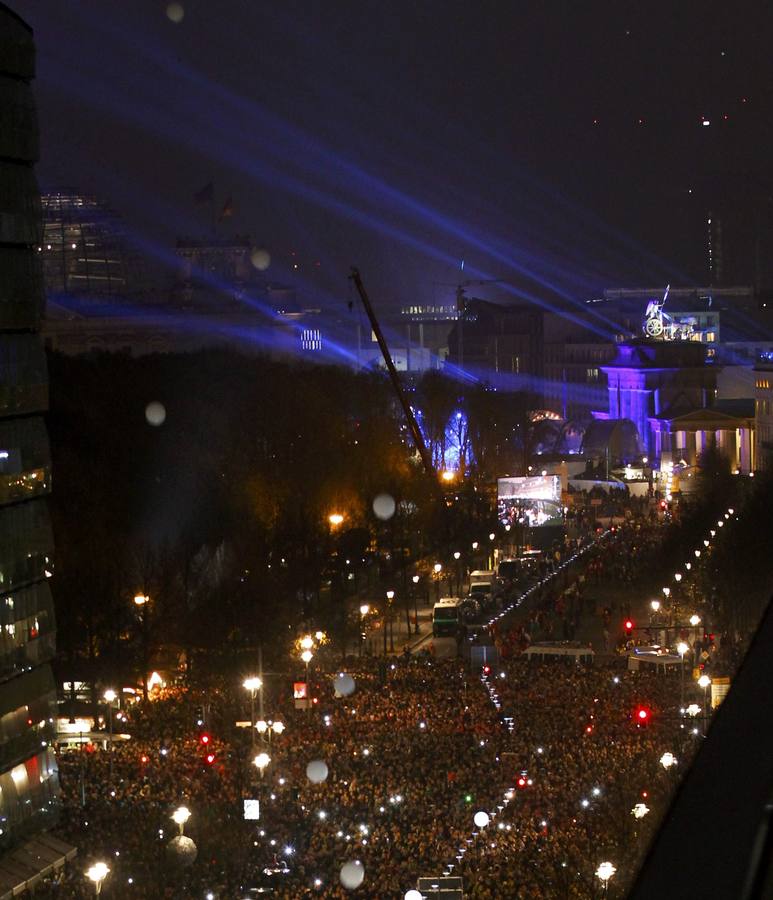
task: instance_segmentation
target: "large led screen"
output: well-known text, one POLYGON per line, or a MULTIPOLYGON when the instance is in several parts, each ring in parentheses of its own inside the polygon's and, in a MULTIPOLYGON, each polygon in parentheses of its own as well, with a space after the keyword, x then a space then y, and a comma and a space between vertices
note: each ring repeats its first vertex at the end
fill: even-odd
POLYGON ((525 525, 530 527, 554 526, 563 524, 561 500, 561 484, 559 476, 539 476, 535 477, 510 477, 498 479, 498 516, 503 525, 525 525))

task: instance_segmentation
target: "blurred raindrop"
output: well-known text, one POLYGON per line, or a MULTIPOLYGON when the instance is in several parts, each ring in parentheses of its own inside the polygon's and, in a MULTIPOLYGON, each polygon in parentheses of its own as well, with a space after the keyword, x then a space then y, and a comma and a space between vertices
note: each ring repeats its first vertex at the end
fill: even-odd
POLYGON ((338 674, 334 680, 334 689, 336 696, 350 696, 355 690, 355 682, 352 676, 344 672, 338 674))
POLYGON ((396 508, 396 504, 394 499, 390 494, 383 493, 376 496, 373 501, 372 507, 376 517, 384 521, 388 520, 394 515, 396 508))
POLYGON ((255 248, 251 254, 251 260, 252 264, 257 270, 262 271, 267 270, 271 262, 271 258, 269 253, 267 250, 260 248, 255 248))
POLYGON ((340 880, 342 885, 348 889, 355 889, 360 886, 364 878, 364 865, 358 860, 353 860, 344 864, 340 871, 340 880))
POLYGON ((178 24, 183 20, 185 12, 182 3, 174 2, 167 5, 166 12, 167 16, 174 24, 178 24))
POLYGON ((157 401, 153 401, 148 403, 145 409, 145 416, 148 423, 153 426, 158 427, 164 423, 166 416, 166 411, 164 405, 157 401))
POLYGON ((323 760, 314 760, 308 763, 306 770, 307 777, 312 783, 317 784, 324 782, 328 776, 328 766, 323 760))

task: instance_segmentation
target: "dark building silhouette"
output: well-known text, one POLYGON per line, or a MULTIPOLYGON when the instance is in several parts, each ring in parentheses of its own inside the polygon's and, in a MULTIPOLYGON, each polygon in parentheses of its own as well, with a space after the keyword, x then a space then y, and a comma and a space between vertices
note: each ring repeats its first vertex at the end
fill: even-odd
POLYGON ((43 307, 43 283, 38 249, 41 238, 40 200, 34 170, 38 154, 37 120, 31 84, 34 73, 34 46, 30 28, 4 5, 0 4, 0 271, 0 849, 0 893, 4 896, 38 874, 35 862, 51 851, 59 860, 71 849, 44 835, 31 840, 32 833, 53 824, 58 806, 58 768, 53 748, 56 695, 50 664, 56 646, 54 613, 48 580, 54 556, 46 496, 51 489, 50 451, 43 417, 48 399, 46 362, 38 333, 43 307), (63 853, 50 849, 58 844, 63 853))

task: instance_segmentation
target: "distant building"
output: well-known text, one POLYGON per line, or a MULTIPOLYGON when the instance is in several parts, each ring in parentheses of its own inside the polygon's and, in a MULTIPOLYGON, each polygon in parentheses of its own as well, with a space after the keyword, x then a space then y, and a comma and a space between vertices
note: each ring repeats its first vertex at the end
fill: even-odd
POLYGON ((52 299, 65 295, 73 295, 95 301, 127 297, 140 290, 142 277, 139 257, 129 246, 120 217, 105 205, 93 197, 71 190, 62 190, 42 194, 43 235, 36 247, 42 264, 46 295, 52 299))
POLYGON ((761 356, 754 368, 755 387, 756 455, 757 467, 762 470, 768 470, 773 468, 773 353, 767 353, 761 356))
POLYGON ((62 864, 71 847, 51 853, 51 839, 34 833, 55 823, 59 792, 58 767, 53 749, 56 694, 50 664, 55 650, 55 617, 48 581, 53 559, 53 543, 46 498, 51 488, 51 459, 43 415, 49 403, 46 364, 38 333, 43 307, 43 286, 39 250, 41 238, 40 200, 33 167, 38 157, 38 132, 31 81, 34 76, 34 46, 30 27, 0 3, 0 311, 0 849, 0 887, 4 896, 17 895, 56 859, 62 864), (26 846, 14 849, 25 838, 26 846))

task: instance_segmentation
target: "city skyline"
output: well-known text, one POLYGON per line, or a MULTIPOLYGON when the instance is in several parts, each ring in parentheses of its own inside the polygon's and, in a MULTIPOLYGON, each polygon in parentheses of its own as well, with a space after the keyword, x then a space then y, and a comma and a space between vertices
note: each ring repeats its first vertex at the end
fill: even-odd
POLYGON ((502 302, 537 301, 560 305, 596 295, 610 284, 735 282, 769 287, 766 250, 770 242, 770 167, 763 150, 769 139, 771 97, 764 91, 766 20, 725 10, 713 18, 663 11, 499 9, 494 14, 432 4, 416 9, 342 3, 330 7, 281 5, 252 9, 226 2, 215 19, 198 3, 181 4, 182 20, 163 3, 145 2, 124 10, 87 2, 65 12, 55 4, 21 2, 17 9, 34 27, 38 50, 37 94, 42 126, 40 178, 43 189, 71 185, 109 201, 124 217, 138 244, 165 267, 176 235, 210 233, 213 211, 223 232, 248 233, 273 255, 268 273, 278 280, 305 280, 320 296, 346 297, 348 265, 357 263, 387 309, 415 299, 452 302, 455 282, 493 276, 510 282, 497 290, 502 302), (211 183, 213 200, 195 203, 211 183), (719 272, 716 264, 717 242, 725 243, 719 272))

